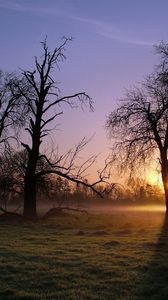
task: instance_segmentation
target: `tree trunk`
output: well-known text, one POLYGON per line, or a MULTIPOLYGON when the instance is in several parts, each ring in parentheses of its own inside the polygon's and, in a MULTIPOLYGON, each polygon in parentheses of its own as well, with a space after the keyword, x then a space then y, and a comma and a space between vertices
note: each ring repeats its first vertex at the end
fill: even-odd
POLYGON ((24 194, 24 208, 23 215, 25 219, 34 220, 37 218, 36 200, 36 181, 35 174, 31 173, 33 172, 28 172, 28 169, 25 176, 24 194))
POLYGON ((24 185, 24 210, 23 214, 24 218, 33 220, 37 219, 37 210, 36 206, 37 198, 37 184, 36 171, 37 163, 39 155, 40 139, 40 122, 41 118, 37 120, 36 119, 36 124, 34 126, 34 133, 32 141, 32 148, 29 152, 28 159, 25 176, 24 185))
POLYGON ((168 216, 168 189, 165 193, 165 197, 166 207, 166 213, 168 216))
POLYGON ((166 210, 166 214, 168 214, 168 168, 166 163, 166 166, 162 166, 162 179, 164 187, 165 199, 166 210))

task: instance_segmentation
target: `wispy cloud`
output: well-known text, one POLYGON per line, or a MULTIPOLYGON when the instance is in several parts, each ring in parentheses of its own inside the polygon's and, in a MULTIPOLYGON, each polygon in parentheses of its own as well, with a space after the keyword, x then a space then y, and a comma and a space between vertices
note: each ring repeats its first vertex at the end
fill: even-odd
POLYGON ((53 16, 61 14, 64 14, 64 11, 52 8, 44 7, 30 4, 23 2, 25 3, 18 2, 14 0, 13 1, 9 0, 0 0, 0 8, 2 8, 18 12, 28 12, 36 14, 41 14, 53 16))
POLYGON ((113 24, 85 18, 73 16, 70 17, 77 21, 89 24, 95 27, 96 32, 106 38, 118 41, 123 43, 127 43, 139 46, 153 46, 156 42, 153 40, 147 40, 138 38, 137 35, 135 38, 135 33, 126 31, 127 30, 121 30, 117 28, 113 24))
POLYGON ((11 1, 5 0, 7 1, 3 0, 0 0, 0 8, 4 8, 7 9, 21 12, 26 10, 24 6, 20 4, 15 2, 16 1, 11 1))
POLYGON ((131 35, 122 31, 114 33, 114 32, 110 30, 104 31, 103 30, 99 33, 103 36, 110 39, 118 41, 124 43, 126 43, 139 46, 152 46, 157 43, 156 42, 151 40, 139 39, 141 38, 134 37, 134 35, 131 36, 131 35))
POLYGON ((11 10, 19 12, 26 12, 33 13, 37 15, 59 16, 65 17, 76 22, 78 22, 86 24, 92 27, 95 32, 105 38, 124 43, 140 46, 151 46, 155 44, 155 41, 151 40, 143 39, 139 38, 135 32, 127 32, 129 31, 119 29, 111 23, 109 23, 103 22, 98 20, 85 18, 68 13, 66 12, 68 11, 58 9, 54 7, 48 8, 50 7, 39 6, 32 4, 31 5, 26 3, 22 1, 22 3, 14 0, 0 0, 0 8, 11 10))

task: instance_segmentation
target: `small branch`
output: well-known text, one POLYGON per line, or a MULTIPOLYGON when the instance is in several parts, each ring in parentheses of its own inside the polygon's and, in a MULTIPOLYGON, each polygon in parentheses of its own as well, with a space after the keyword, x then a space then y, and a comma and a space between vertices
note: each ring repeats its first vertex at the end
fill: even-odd
POLYGON ((23 218, 21 217, 23 216, 15 212, 8 211, 1 207, 0 206, 0 211, 4 213, 0 215, 0 217, 5 214, 7 215, 11 215, 19 217, 23 218))
POLYGON ((29 145, 22 142, 21 141, 21 145, 26 149, 28 153, 30 152, 30 148, 29 145))
POLYGON ((45 126, 49 123, 53 121, 56 117, 63 114, 63 112, 59 112, 61 113, 58 113, 53 116, 45 121, 44 120, 42 126, 41 124, 41 129, 45 128, 43 127, 45 126))
POLYGON ((85 99, 85 100, 88 99, 89 101, 90 109, 93 110, 93 106, 91 100, 91 99, 86 93, 82 92, 81 93, 77 93, 73 95, 69 96, 65 96, 61 98, 56 100, 48 105, 43 111, 44 114, 47 111, 53 106, 62 102, 66 102, 69 104, 71 104, 66 101, 74 98, 78 98, 83 104, 84 100, 82 99, 82 95, 85 99))

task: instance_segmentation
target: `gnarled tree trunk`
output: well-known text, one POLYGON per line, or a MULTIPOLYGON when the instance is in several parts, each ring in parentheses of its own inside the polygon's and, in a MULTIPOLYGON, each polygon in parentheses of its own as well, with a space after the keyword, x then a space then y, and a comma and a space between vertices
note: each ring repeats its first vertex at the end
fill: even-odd
POLYGON ((28 219, 33 220, 37 218, 36 200, 36 181, 33 174, 31 172, 27 172, 26 176, 25 177, 24 195, 24 208, 23 215, 25 219, 28 219))
POLYGON ((33 220, 37 218, 37 210, 36 206, 37 198, 37 183, 36 172, 37 162, 39 154, 39 145, 40 143, 38 135, 34 135, 32 149, 30 150, 29 148, 28 163, 26 169, 24 183, 24 209, 23 214, 24 218, 33 220))

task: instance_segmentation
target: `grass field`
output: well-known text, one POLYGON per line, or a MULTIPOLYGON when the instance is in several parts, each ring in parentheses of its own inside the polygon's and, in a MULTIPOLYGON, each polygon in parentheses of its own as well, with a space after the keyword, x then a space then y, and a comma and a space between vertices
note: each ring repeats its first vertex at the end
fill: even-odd
POLYGON ((12 224, 0 223, 0 299, 51 299, 64 300, 76 299, 83 300, 92 299, 99 300, 107 299, 111 300, 146 299, 168 299, 168 221, 164 220, 164 212, 119 212, 103 215, 99 214, 95 215, 69 215, 67 214, 58 216, 54 219, 43 222, 31 223, 12 224))

